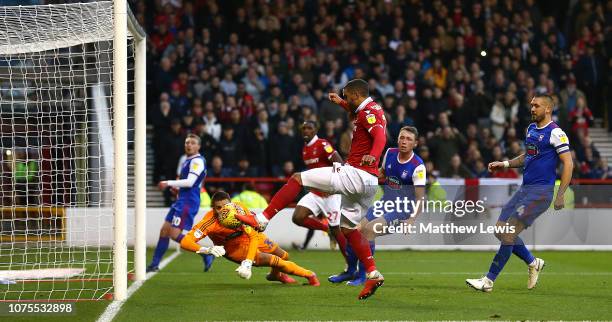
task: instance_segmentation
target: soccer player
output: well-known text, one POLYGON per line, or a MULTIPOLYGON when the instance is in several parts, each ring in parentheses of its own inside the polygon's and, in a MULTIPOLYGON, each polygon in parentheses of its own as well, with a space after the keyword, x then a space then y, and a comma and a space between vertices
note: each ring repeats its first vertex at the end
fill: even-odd
MULTIPOLYGON (((250 279, 252 266, 266 266, 271 267, 271 271, 265 278, 270 281, 279 281, 284 284, 297 282, 285 274, 290 274, 303 277, 308 280, 309 285, 316 286, 320 285, 315 273, 300 266, 288 260, 289 254, 281 248, 275 242, 268 239, 265 234, 259 232, 249 226, 244 225, 237 229, 226 228, 218 220, 218 214, 225 205, 231 202, 229 194, 219 191, 214 194, 212 198, 213 209, 206 213, 204 217, 181 241, 181 248, 198 253, 209 253, 217 256, 224 256, 230 260, 241 264, 236 270, 241 278, 250 279), (210 237, 215 246, 209 247, 201 247, 197 242, 206 237, 210 237)), ((239 203, 234 203, 243 209, 245 213, 249 213, 248 209, 239 203)))
POLYGON ((367 278, 364 287, 358 295, 358 299, 365 299, 374 294, 377 288, 384 284, 384 277, 377 269, 368 244, 357 227, 361 219, 365 216, 365 212, 372 202, 377 190, 378 178, 378 163, 386 142, 386 121, 382 108, 369 95, 368 83, 361 79, 352 79, 342 90, 343 99, 336 93, 329 93, 329 99, 342 107, 348 112, 355 126, 349 154, 347 161, 344 165, 334 163, 332 167, 321 167, 294 174, 288 181, 274 196, 269 205, 264 211, 253 216, 237 216, 238 219, 260 230, 264 230, 269 220, 296 198, 303 186, 332 194, 341 193, 341 229, 347 240, 359 259, 365 264, 367 278))
MULTIPOLYGON (((194 134, 188 134, 185 140, 185 148, 186 160, 183 162, 180 173, 179 180, 171 180, 159 182, 158 187, 163 190, 168 187, 177 188, 179 189, 177 201, 171 207, 161 228, 159 238, 152 261, 147 268, 147 272, 157 271, 160 262, 169 245, 169 239, 171 238, 178 243, 180 243, 186 232, 190 230, 193 224, 193 220, 199 210, 200 202, 200 191, 201 185, 206 175, 205 159, 199 153, 201 143, 200 137, 194 134)), ((205 266, 205 271, 208 271, 214 257, 207 254, 201 254, 203 258, 205 266)))
MULTIPOLYGON (((311 189, 310 192, 300 199, 294 211, 292 219, 294 223, 310 230, 319 230, 327 232, 337 241, 343 255, 345 254, 346 242, 346 238, 340 232, 340 215, 341 197, 338 193, 332 195, 311 189), (326 216, 327 221, 317 219, 320 214, 326 216)), ((316 134, 318 129, 316 123, 312 121, 306 121, 301 125, 302 133, 305 144, 302 151, 302 157, 304 163, 308 169, 312 169, 332 166, 334 162, 343 163, 342 157, 339 154, 327 140, 319 138, 316 134)))
POLYGON ((506 227, 505 231, 495 234, 501 242, 500 247, 492 262, 488 273, 480 279, 467 279, 466 284, 473 288, 485 292, 491 292, 495 280, 512 254, 518 255, 528 266, 528 289, 532 289, 536 286, 539 275, 545 264, 544 260, 534 257, 518 235, 532 224, 536 218, 548 209, 553 197, 556 175, 556 170, 560 160, 563 165, 560 185, 554 199, 554 210, 561 210, 564 206, 564 194, 571 180, 573 165, 567 136, 559 126, 552 121, 553 99, 548 95, 537 95, 531 101, 531 109, 532 123, 527 127, 525 143, 526 152, 509 161, 495 161, 488 165, 489 171, 512 167, 524 167, 522 185, 511 199, 503 208, 497 223, 497 227, 506 227))
MULTIPOLYGON (((397 141, 398 147, 388 149, 383 157, 382 164, 379 170, 380 176, 385 180, 381 202, 401 202, 400 207, 401 211, 386 212, 382 214, 383 210, 370 207, 366 216, 361 225, 361 231, 369 243, 373 255, 375 251, 375 238, 385 233, 377 233, 375 227, 381 227, 396 226, 403 222, 411 224, 415 221, 418 214, 419 208, 404 208, 404 204, 415 207, 418 200, 424 203, 426 179, 426 170, 423 160, 413 151, 418 142, 418 129, 411 126, 405 126, 400 129, 397 141)), ((357 258, 349 247, 347 259, 347 270, 341 274, 337 275, 339 280, 348 278, 350 272, 354 272, 357 268, 357 258)), ((355 286, 363 284, 366 279, 363 263, 359 263, 358 275, 352 280, 348 281, 347 285, 355 286)))

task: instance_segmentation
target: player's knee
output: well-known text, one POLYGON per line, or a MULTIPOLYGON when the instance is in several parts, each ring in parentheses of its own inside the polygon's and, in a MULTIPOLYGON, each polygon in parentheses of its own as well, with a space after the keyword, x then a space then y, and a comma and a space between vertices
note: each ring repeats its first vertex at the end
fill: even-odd
POLYGON ((293 223, 294 223, 297 225, 302 226, 305 219, 306 218, 306 214, 302 212, 298 211, 297 211, 293 214, 292 219, 293 223))
POLYGON ((499 232, 495 232, 494 235, 499 241, 502 241, 502 236, 503 234, 499 232))
POLYGON ((338 226, 330 226, 329 228, 329 232, 332 236, 336 237, 337 236, 341 233, 340 227, 338 226))
POLYGON ((160 230, 160 237, 165 238, 169 237, 169 229, 165 226, 163 226, 160 230))
POLYGON ((516 237, 514 234, 509 234, 503 233, 505 234, 500 234, 500 241, 501 241, 503 245, 513 245, 515 241, 516 237))
POLYGON ((362 233, 364 237, 365 238, 370 241, 373 241, 376 237, 376 233, 375 233, 373 228, 372 225, 365 225, 361 230, 362 233))

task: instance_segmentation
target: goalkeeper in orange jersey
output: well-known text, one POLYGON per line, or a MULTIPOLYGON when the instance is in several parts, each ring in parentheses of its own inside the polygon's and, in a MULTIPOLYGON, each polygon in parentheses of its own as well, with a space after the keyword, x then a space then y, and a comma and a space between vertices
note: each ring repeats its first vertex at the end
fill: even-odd
MULTIPOLYGON (((198 253, 211 254, 217 257, 224 256, 228 259, 241 264, 236 270, 241 278, 247 279, 251 277, 251 266, 271 266, 271 271, 266 278, 270 281, 279 281, 283 283, 294 283, 297 281, 285 274, 300 276, 308 279, 308 285, 319 286, 320 284, 315 273, 300 266, 288 260, 289 254, 281 248, 273 241, 267 238, 265 234, 258 232, 249 226, 242 225, 234 229, 222 225, 218 218, 223 207, 231 202, 230 197, 227 193, 221 191, 215 193, 212 197, 212 208, 204 217, 181 241, 181 248, 198 253), (197 242, 206 237, 210 237, 215 246, 209 247, 201 247, 197 242)), ((234 203, 246 213, 249 213, 249 209, 238 203, 234 203)))

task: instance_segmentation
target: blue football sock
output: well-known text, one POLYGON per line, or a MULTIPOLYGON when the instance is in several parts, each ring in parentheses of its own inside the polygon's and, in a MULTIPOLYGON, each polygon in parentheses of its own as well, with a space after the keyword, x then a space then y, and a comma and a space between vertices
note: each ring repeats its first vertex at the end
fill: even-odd
POLYGON ((375 241, 369 241, 370 251, 371 249, 371 255, 373 256, 375 252, 375 241))
POLYGON ((365 280, 366 276, 365 265, 361 262, 359 262, 359 269, 358 274, 356 279, 358 279, 365 280))
POLYGON ((150 265, 154 267, 159 266, 159 264, 164 254, 168 248, 169 244, 169 238, 167 237, 160 237, 157 244, 154 254, 153 259, 150 265))
POLYGON ((180 244, 181 240, 183 239, 185 235, 181 233, 181 234, 178 235, 176 239, 174 239, 176 242, 180 244))
POLYGON ((528 249, 525 245, 523 241, 520 237, 516 237, 515 243, 513 249, 513 254, 517 255, 520 258, 528 265, 532 263, 535 259, 535 258, 528 249))
POLYGON ((493 281, 494 281, 505 265, 512 254, 513 245, 505 245, 501 244, 500 247, 491 264, 487 277, 493 281))
POLYGON ((358 258, 350 245, 347 245, 346 249, 347 257, 346 256, 347 264, 347 272, 353 274, 357 269, 358 258))

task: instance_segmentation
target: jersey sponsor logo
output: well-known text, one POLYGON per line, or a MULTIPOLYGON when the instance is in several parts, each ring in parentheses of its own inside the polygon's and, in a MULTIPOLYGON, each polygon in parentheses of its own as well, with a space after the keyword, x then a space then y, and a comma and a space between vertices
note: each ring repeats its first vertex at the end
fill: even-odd
POLYGON ((376 116, 373 114, 368 114, 367 116, 366 114, 366 119, 368 124, 374 124, 376 121, 376 116))
POLYGON ((401 186, 401 183, 399 179, 393 176, 387 178, 387 183, 388 187, 395 190, 399 190, 401 186))
POLYGON ((527 155, 534 156, 536 156, 539 152, 537 145, 533 144, 527 144, 526 147, 526 151, 527 155))
POLYGON ((425 175, 423 170, 419 170, 418 172, 417 170, 417 178, 419 179, 423 179, 425 175))
POLYGON ((324 149, 327 153, 332 153, 333 151, 333 147, 330 145, 326 145, 325 144, 324 149))
POLYGON ((319 162, 319 158, 312 158, 314 159, 310 159, 304 160, 305 165, 308 165, 313 164, 319 162))
POLYGON ((203 236, 203 232, 198 229, 197 228, 194 232, 194 237, 199 239, 200 238, 203 236))

